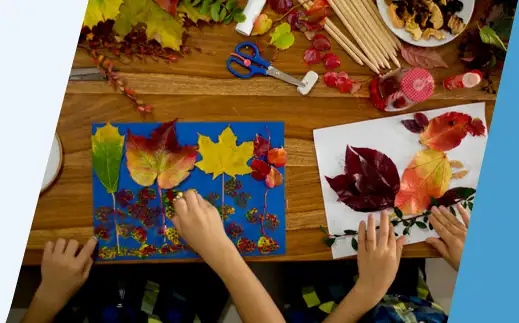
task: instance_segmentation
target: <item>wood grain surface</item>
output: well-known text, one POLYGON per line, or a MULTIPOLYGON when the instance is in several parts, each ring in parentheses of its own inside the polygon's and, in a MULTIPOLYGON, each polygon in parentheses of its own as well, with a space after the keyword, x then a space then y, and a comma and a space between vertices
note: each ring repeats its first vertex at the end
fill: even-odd
MULTIPOLYGON (((326 221, 312 134, 313 129, 391 116, 372 107, 368 99, 367 85, 354 95, 342 94, 335 89, 327 88, 322 80, 324 69, 320 64, 311 67, 322 77, 308 97, 301 97, 294 87, 272 78, 236 79, 226 70, 225 61, 236 45, 246 39, 235 32, 232 26, 206 26, 199 28, 189 28, 188 46, 199 49, 173 63, 156 62, 152 60, 124 62, 114 61, 121 71, 121 75, 145 102, 153 106, 153 115, 143 119, 126 97, 114 91, 103 81, 81 81, 69 82, 65 95, 57 129, 63 145, 64 163, 58 180, 39 199, 24 259, 24 265, 36 265, 40 263, 42 249, 45 242, 59 237, 76 239, 83 243, 93 234, 92 217, 91 124, 95 122, 161 122, 178 118, 183 121, 285 121, 285 140, 289 158, 286 170, 286 195, 288 202, 286 217, 287 253, 283 256, 247 258, 251 261, 303 261, 328 260, 332 258, 330 249, 320 242, 323 234, 318 230, 320 225, 326 226, 326 221)), ((432 70, 438 88, 431 99, 403 113, 420 111, 482 101, 486 103, 487 121, 490 125, 496 97, 478 88, 446 91, 441 88, 441 82, 445 77, 465 71, 457 56, 457 41, 437 49, 450 67, 432 70)), ((287 51, 280 53, 274 63, 276 68, 301 78, 310 69, 302 63, 303 53, 311 43, 298 33, 295 45, 287 51)), ((367 83, 374 76, 368 68, 358 65, 332 40, 332 49, 340 56, 342 63, 340 70, 348 72, 351 77, 367 83)), ((423 242, 404 247, 404 257, 435 257, 440 256, 423 242)), ((73 67, 89 67, 94 64, 85 50, 77 49, 73 67)), ((475 17, 486 8, 489 1, 477 1, 475 17)), ((169 262, 194 260, 163 260, 169 262)), ((400 58, 402 65, 406 63, 400 58)))

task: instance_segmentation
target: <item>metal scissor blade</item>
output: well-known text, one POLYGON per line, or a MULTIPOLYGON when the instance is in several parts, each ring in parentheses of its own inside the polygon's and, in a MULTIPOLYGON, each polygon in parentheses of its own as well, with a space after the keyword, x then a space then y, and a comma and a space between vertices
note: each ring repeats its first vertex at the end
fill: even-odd
POLYGON ((82 68, 72 69, 70 74, 69 76, 69 80, 78 81, 82 81, 81 80, 85 81, 92 80, 104 80, 105 78, 101 75, 99 70, 95 67, 91 68, 82 68))
POLYGON ((299 87, 304 87, 305 85, 303 82, 285 73, 280 71, 274 67, 273 66, 269 66, 267 70, 268 75, 284 81, 299 87))

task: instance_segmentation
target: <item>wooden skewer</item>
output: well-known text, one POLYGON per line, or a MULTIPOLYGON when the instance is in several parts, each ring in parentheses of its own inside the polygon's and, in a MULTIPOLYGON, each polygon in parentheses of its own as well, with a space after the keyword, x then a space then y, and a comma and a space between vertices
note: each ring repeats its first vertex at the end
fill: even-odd
POLYGON ((359 0, 351 0, 350 5, 354 12, 357 13, 361 20, 364 24, 364 26, 371 30, 373 37, 378 41, 377 43, 381 45, 381 50, 385 51, 389 56, 389 57, 398 68, 402 67, 401 66, 397 58, 397 54, 390 41, 387 37, 387 34, 379 29, 377 24, 373 20, 370 14, 368 13, 366 8, 361 4, 359 0))
MULTIPOLYGON (((336 25, 327 18, 325 18, 325 25, 324 29, 348 52, 347 48, 355 49, 358 52, 356 56, 358 58, 360 58, 360 62, 356 61, 361 65, 363 65, 363 62, 374 72, 377 74, 380 74, 380 72, 376 66, 342 33, 336 25)), ((351 57, 355 59, 355 58, 349 53, 351 57)))
MULTIPOLYGON (((360 65, 364 65, 364 62, 374 73, 380 74, 378 68, 366 57, 362 51, 358 49, 356 45, 345 35, 339 29, 329 18, 325 18, 325 24, 324 28, 355 61, 360 65)), ((311 1, 298 0, 299 3, 302 4, 306 11, 311 7, 311 1)))
POLYGON ((379 11, 375 4, 374 4, 372 0, 361 0, 381 29, 386 30, 386 31, 392 41, 393 44, 397 46, 398 50, 402 48, 402 45, 400 41, 389 29, 383 22, 383 20, 379 11))
MULTIPOLYGON (((386 41, 391 47, 397 51, 399 50, 397 43, 393 40, 391 31, 383 25, 383 23, 377 15, 372 11, 373 9, 363 0, 355 0, 357 6, 361 8, 364 13, 366 18, 371 18, 370 23, 374 25, 379 31, 383 36, 386 41)), ((370 1, 372 0, 367 0, 370 1)))
POLYGON ((378 66, 383 66, 383 63, 377 59, 376 59, 372 53, 365 44, 363 40, 359 38, 346 18, 344 14, 340 11, 335 2, 335 0, 329 0, 329 3, 332 8, 346 28, 350 33, 364 52, 366 55, 375 66, 380 67, 378 66))
POLYGON ((391 66, 386 58, 384 54, 377 45, 377 41, 373 39, 371 34, 364 28, 359 20, 351 10, 347 3, 351 0, 334 0, 335 1, 340 11, 342 11, 346 16, 349 21, 355 28, 354 32, 361 36, 366 42, 376 58, 378 58, 386 68, 391 69, 391 66))

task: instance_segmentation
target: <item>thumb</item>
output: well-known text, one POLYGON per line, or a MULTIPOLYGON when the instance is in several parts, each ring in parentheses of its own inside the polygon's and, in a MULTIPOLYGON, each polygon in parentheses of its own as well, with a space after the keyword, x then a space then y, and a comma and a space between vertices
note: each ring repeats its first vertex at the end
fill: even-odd
POLYGON ((430 245, 438 251, 441 255, 441 256, 447 260, 450 256, 447 245, 441 240, 437 238, 427 238, 425 241, 426 243, 430 245))

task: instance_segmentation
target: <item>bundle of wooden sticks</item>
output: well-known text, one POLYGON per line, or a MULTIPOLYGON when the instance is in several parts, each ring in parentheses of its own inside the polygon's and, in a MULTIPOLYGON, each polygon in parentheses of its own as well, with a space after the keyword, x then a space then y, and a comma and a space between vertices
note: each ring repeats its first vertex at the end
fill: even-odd
MULTIPOLYGON (((390 60, 398 67, 401 67, 397 58, 397 51, 401 49, 402 44, 392 32, 385 25, 379 12, 372 0, 328 0, 331 7, 358 45, 363 50, 360 50, 329 18, 325 18, 325 24, 324 28, 339 44, 358 64, 362 65, 366 64, 375 73, 380 74, 380 69, 386 68, 391 69, 390 60)), ((298 0, 306 10, 312 5, 310 1, 298 0)))

